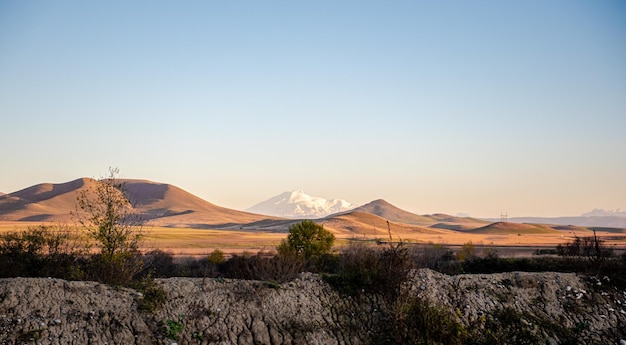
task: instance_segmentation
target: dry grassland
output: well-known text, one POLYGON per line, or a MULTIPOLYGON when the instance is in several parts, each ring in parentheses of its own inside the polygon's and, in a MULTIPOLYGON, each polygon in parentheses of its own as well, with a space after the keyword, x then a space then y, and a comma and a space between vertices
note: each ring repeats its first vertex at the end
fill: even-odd
MULTIPOLYGON (((183 228, 155 227, 143 227, 147 236, 143 244, 144 250, 160 249, 178 255, 206 255, 218 248, 228 254, 233 254, 245 252, 254 253, 261 251, 273 250, 287 234, 274 232, 244 231, 183 228)), ((558 244, 565 243, 573 238, 573 234, 569 232, 544 234, 477 234, 460 231, 443 231, 431 234, 408 232, 394 232, 392 234, 392 241, 396 242, 400 241, 421 244, 433 243, 456 246, 469 242, 479 245, 505 247, 554 247, 558 244)), ((354 233, 343 231, 334 231, 337 238, 336 244, 338 247, 346 244, 352 240, 359 240, 372 241, 376 240, 389 241, 389 233, 381 231, 374 234, 354 233)), ((619 234, 598 232, 598 236, 606 240, 607 245, 623 249, 626 245, 626 234, 619 234)), ((42 225, 47 223, 0 222, 0 233, 23 230, 30 226, 42 225)), ((590 233, 580 233, 579 236, 588 236, 590 233)))

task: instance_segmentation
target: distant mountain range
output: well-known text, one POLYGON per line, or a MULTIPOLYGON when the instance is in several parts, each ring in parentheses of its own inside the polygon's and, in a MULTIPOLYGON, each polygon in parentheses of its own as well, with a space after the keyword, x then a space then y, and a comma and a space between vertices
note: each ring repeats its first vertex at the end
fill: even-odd
MULTIPOLYGON (((626 228, 626 217, 620 216, 573 216, 569 217, 511 217, 507 219, 508 222, 519 223, 549 224, 562 225, 569 225, 589 227, 626 228)), ((485 220, 494 221, 498 221, 501 219, 492 218, 488 218, 485 220)))
POLYGON ((624 211, 620 209, 611 210, 597 209, 592 210, 592 211, 585 213, 582 214, 581 217, 626 217, 626 211, 624 211))
MULTIPOLYGON (((626 212, 619 209, 613 210, 595 209, 578 216, 554 217, 512 217, 507 219, 508 222, 519 223, 547 224, 560 225, 567 225, 587 227, 625 228, 626 228, 626 212)), ((487 218, 488 221, 498 221, 502 219, 491 218, 487 218)))
MULTIPOLYGON (((394 234, 452 234, 461 233, 508 234, 569 232, 584 233, 592 227, 601 227, 607 232, 622 233, 626 227, 626 217, 616 216, 601 216, 545 218, 510 218, 508 222, 491 221, 467 217, 457 217, 445 214, 420 215, 403 210, 381 199, 357 207, 343 200, 328 200, 307 195, 300 191, 284 193, 252 207, 246 212, 220 207, 172 185, 144 180, 124 180, 129 197, 136 212, 142 216, 148 226, 180 227, 234 230, 245 231, 286 232, 291 224, 298 222, 298 218, 313 218, 331 231, 349 236, 363 235, 367 237, 384 238, 388 236, 388 230, 392 229, 394 234)), ((44 183, 0 196, 0 221, 47 222, 72 223, 71 211, 75 210, 76 199, 80 192, 93 187, 98 181, 88 178, 58 184, 44 183)), ((623 211, 604 211, 617 215, 623 211)), ((595 209, 594 214, 601 212, 595 209)))
POLYGON ((306 218, 313 219, 321 218, 336 213, 346 211, 352 209, 356 206, 344 200, 338 199, 333 199, 329 200, 324 198, 311 196, 298 189, 297 191, 285 192, 246 209, 247 212, 262 214, 279 217, 295 219, 302 219, 306 218))

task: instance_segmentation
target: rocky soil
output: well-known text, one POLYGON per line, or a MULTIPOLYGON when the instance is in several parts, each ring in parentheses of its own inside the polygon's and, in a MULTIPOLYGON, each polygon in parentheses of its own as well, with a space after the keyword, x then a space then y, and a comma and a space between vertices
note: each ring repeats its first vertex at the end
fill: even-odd
MULTIPOLYGON (((358 297, 342 296, 315 274, 303 273, 294 281, 278 285, 266 282, 222 279, 176 278, 157 280, 167 294, 167 302, 160 308, 151 312, 138 310, 138 301, 145 297, 132 289, 116 288, 93 282, 73 282, 56 279, 30 278, 0 279, 0 344, 292 344, 368 344, 381 321, 389 317, 391 308, 379 296, 365 295, 358 297)), ((520 319, 520 326, 537 334, 547 343, 564 343, 567 336, 575 335, 581 344, 619 344, 626 336, 626 292, 610 287, 609 281, 559 273, 512 273, 448 276, 426 269, 413 271, 404 287, 404 296, 415 297, 445 311, 455 320, 469 329, 488 332, 503 310, 520 319)))

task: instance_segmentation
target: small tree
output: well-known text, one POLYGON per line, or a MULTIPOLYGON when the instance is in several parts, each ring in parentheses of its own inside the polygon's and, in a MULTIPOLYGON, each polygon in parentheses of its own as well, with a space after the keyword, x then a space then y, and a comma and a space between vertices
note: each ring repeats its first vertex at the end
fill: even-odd
POLYGON ((210 253, 207 258, 207 260, 211 263, 215 265, 219 265, 225 261, 225 256, 223 251, 219 249, 216 249, 210 253))
POLYGON ((294 255, 303 258, 307 260, 318 257, 322 255, 330 253, 332 247, 334 243, 335 237, 330 231, 324 229, 322 225, 317 224, 309 220, 305 220, 299 223, 289 226, 289 234, 286 240, 282 240, 281 244, 277 248, 278 253, 283 256, 288 255, 294 255))
POLYGON ((139 253, 138 248, 143 236, 140 219, 134 212, 132 205, 127 196, 124 183, 117 179, 118 169, 109 168, 109 178, 96 181, 94 186, 80 192, 77 198, 77 207, 75 216, 80 224, 87 230, 88 234, 100 247, 100 255, 94 258, 92 270, 93 278, 103 282, 118 284, 127 284, 131 282, 134 275, 141 270, 141 266, 137 259, 139 253))
POLYGON ((474 244, 470 241, 468 241, 461 246, 461 248, 457 254, 457 257, 459 261, 465 261, 474 259, 477 257, 476 252, 476 250, 474 244))

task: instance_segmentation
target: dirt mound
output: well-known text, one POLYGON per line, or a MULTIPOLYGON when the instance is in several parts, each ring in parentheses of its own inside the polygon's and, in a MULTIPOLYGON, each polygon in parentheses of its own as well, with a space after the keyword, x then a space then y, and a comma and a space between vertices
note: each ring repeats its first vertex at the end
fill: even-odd
MULTIPOLYGON (((368 344, 377 325, 388 322, 389 310, 383 299, 373 295, 350 297, 340 295, 315 274, 303 273, 294 281, 280 285, 266 282, 223 279, 175 278, 157 280, 166 292, 167 301, 163 307, 153 312, 138 311, 138 301, 145 297, 132 289, 116 288, 92 282, 70 282, 58 279, 30 278, 0 279, 0 344, 38 343, 45 344, 170 344, 174 343, 231 344, 368 344)), ((403 287, 405 294, 419 299, 439 308, 469 329, 478 325, 485 332, 498 331, 489 327, 491 321, 508 317, 512 324, 539 335, 544 344, 564 343, 568 334, 576 337, 577 343, 594 344, 616 344, 626 337, 626 292, 607 287, 606 278, 590 281, 573 274, 557 273, 510 273, 448 276, 428 269, 413 271, 403 287)), ((503 339, 503 343, 510 343, 511 339, 503 339)))
POLYGON ((263 282, 220 279, 174 278, 159 280, 167 295, 167 303, 155 312, 139 312, 137 301, 142 298, 141 294, 131 289, 115 288, 93 282, 72 282, 56 279, 28 278, 0 279, 0 344, 38 343, 50 344, 171 344, 177 340, 181 343, 241 344, 364 344, 368 335, 360 327, 371 327, 379 304, 377 298, 356 300, 342 298, 316 275, 304 272, 293 281, 279 286, 263 282))
POLYGON ((494 316, 518 321, 520 328, 527 332, 536 334, 547 343, 572 343, 564 340, 568 337, 574 337, 575 343, 594 344, 619 344, 619 340, 626 337, 626 292, 607 286, 608 278, 598 279, 594 277, 586 279, 573 273, 545 272, 541 273, 513 272, 490 274, 474 274, 450 276, 426 269, 413 271, 406 285, 413 295, 451 312, 453 316, 466 327, 484 327, 494 316))

